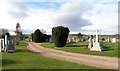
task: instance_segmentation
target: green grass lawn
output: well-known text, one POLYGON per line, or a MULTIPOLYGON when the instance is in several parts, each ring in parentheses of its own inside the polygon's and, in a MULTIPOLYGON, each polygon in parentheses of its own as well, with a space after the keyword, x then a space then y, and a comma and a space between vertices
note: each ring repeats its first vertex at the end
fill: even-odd
POLYGON ((21 42, 19 46, 18 44, 16 47, 16 52, 14 53, 2 53, 2 66, 3 70, 6 69, 97 69, 97 68, 89 66, 83 65, 78 64, 65 61, 53 59, 45 57, 37 53, 35 53, 28 51, 28 49, 26 47, 28 44, 24 42, 21 42))
MULTIPOLYGON (((71 52, 79 53, 86 54, 98 55, 103 56, 107 56, 118 57, 118 43, 104 42, 101 43, 101 45, 102 47, 108 49, 105 51, 100 52, 96 51, 91 51, 88 49, 86 49, 86 48, 88 44, 88 42, 77 42, 79 43, 74 43, 68 44, 64 47, 60 48, 53 48, 55 47, 53 43, 49 44, 51 43, 43 43, 42 46, 47 48, 51 48, 55 49, 60 50, 71 52)), ((119 54, 120 56, 120 53, 119 54)))

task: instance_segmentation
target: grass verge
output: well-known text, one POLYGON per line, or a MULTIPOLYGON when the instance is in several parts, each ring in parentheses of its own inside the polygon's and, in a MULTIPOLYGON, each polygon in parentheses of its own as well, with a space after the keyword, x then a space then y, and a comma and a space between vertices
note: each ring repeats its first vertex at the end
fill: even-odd
POLYGON ((28 44, 25 42, 21 42, 19 46, 18 44, 16 47, 16 52, 14 53, 2 53, 2 69, 4 70, 13 69, 13 70, 14 71, 14 69, 27 69, 25 71, 28 69, 97 69, 97 68, 89 66, 83 65, 78 64, 65 61, 53 59, 45 57, 37 53, 30 52, 27 48, 26 48, 28 44))
POLYGON ((120 52, 118 55, 118 43, 105 42, 101 43, 101 45, 102 47, 108 49, 105 51, 100 52, 98 51, 91 51, 88 49, 86 49, 86 48, 88 44, 87 42, 77 42, 79 43, 74 43, 68 44, 64 47, 60 48, 53 48, 55 47, 53 43, 43 43, 40 45, 47 48, 58 49, 56 50, 61 50, 69 52, 79 53, 86 54, 96 55, 105 56, 118 57, 120 54, 120 52))

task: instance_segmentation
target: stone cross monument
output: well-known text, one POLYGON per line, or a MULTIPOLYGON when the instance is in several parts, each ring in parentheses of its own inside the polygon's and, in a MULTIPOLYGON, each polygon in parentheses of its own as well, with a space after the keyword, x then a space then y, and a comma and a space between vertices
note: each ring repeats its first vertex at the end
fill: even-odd
POLYGON ((99 35, 98 29, 95 34, 95 38, 94 36, 95 39, 93 39, 93 46, 90 50, 98 51, 102 51, 104 49, 100 46, 99 39, 98 33, 99 35))

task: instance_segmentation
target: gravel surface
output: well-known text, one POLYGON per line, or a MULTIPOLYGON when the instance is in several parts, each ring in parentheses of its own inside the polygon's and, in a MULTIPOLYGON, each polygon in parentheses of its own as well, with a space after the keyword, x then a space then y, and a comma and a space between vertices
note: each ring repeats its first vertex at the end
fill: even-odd
POLYGON ((118 69, 118 58, 116 57, 100 56, 92 55, 85 54, 75 53, 67 52, 59 50, 52 49, 48 48, 45 48, 39 45, 41 44, 38 43, 31 42, 27 43, 29 44, 27 48, 32 51, 35 52, 37 52, 43 55, 43 56, 56 59, 68 61, 80 64, 89 65, 87 66, 92 66, 104 69, 118 69))

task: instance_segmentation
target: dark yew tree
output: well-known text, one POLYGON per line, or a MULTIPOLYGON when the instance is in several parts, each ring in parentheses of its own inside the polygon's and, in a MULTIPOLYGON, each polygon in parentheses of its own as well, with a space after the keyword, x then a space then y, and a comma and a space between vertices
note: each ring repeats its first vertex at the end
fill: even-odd
POLYGON ((53 27, 52 30, 52 39, 56 47, 62 47, 66 46, 66 44, 69 32, 70 32, 68 28, 66 27, 60 26, 56 26, 58 27, 53 27))
POLYGON ((33 41, 36 42, 42 42, 42 34, 40 30, 38 29, 34 32, 33 37, 33 41))

